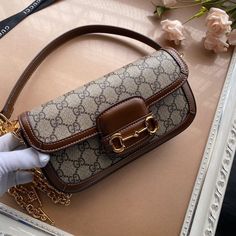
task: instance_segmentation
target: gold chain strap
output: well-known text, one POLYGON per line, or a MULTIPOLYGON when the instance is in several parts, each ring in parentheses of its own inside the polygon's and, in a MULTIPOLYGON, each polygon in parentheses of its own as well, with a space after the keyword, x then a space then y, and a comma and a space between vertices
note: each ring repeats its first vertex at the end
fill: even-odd
POLYGON ((49 184, 44 176, 40 170, 35 169, 33 172, 34 174, 34 179, 33 183, 35 188, 46 194, 52 201, 52 202, 56 204, 60 204, 65 206, 69 206, 70 204, 70 199, 72 195, 73 194, 68 194, 61 192, 57 190, 49 184))
POLYGON ((20 127, 18 121, 11 121, 7 119, 4 115, 0 113, 0 136, 4 135, 4 134, 12 132, 14 136, 15 136, 22 141, 23 141, 19 134, 19 129, 20 127))
MULTIPOLYGON (((66 206, 70 205, 71 194, 67 194, 59 191, 49 184, 45 177, 41 171, 37 169, 29 170, 33 173, 34 177, 33 182, 28 184, 20 185, 13 187, 8 190, 9 195, 13 197, 16 203, 31 216, 44 222, 51 223, 49 224, 54 225, 55 223, 48 215, 43 209, 43 205, 36 190, 40 191, 48 196, 54 204, 58 204, 66 206)), ((20 127, 18 121, 12 121, 8 120, 5 116, 0 113, 0 136, 10 132, 19 140, 23 143, 24 142, 20 135, 19 130, 20 127)))
POLYGON ((20 185, 13 187, 8 190, 9 195, 13 197, 17 204, 23 209, 31 216, 42 221, 50 223, 52 226, 55 222, 46 214, 42 207, 42 204, 36 191, 33 185, 30 183, 31 184, 20 185))

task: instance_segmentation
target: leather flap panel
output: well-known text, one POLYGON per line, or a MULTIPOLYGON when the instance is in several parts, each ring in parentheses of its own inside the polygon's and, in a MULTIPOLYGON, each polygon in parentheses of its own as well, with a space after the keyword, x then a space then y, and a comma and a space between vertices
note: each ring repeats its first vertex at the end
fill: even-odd
POLYGON ((60 150, 85 140, 98 134, 96 123, 97 118, 106 110, 125 100, 135 97, 141 97, 147 108, 153 104, 159 101, 182 86, 186 81, 188 74, 188 70, 186 65, 177 52, 173 48, 158 50, 151 55, 144 57, 113 72, 106 75, 99 79, 67 93, 54 100, 53 100, 19 116, 19 120, 23 137, 31 146, 40 151, 48 153, 60 150))

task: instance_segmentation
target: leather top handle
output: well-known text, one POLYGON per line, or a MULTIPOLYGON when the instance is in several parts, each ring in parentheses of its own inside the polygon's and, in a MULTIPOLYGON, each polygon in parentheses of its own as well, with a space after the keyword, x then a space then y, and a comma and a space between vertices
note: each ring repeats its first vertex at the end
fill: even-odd
POLYGON ((14 109, 14 105, 17 99, 25 85, 33 73, 46 57, 57 48, 68 41, 76 37, 88 34, 95 33, 101 33, 118 35, 128 37, 139 41, 144 43, 148 45, 158 51, 161 47, 160 45, 148 37, 146 36, 131 30, 114 26, 104 25, 87 25, 89 26, 84 26, 73 29, 63 34, 52 41, 41 51, 38 54, 30 63, 26 68, 20 77, 17 81, 10 94, 1 112, 5 117, 9 119, 14 109))

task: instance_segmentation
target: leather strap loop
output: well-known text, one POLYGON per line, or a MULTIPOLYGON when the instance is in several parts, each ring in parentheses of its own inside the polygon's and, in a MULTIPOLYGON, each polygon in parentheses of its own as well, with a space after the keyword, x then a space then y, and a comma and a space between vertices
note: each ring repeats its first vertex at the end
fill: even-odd
POLYGON ((84 26, 73 29, 63 34, 51 42, 41 51, 38 54, 30 63, 26 68, 20 77, 17 81, 10 94, 7 100, 1 113, 9 119, 14 109, 14 105, 17 99, 25 85, 31 76, 34 72, 47 56, 51 53, 57 48, 68 41, 76 37, 88 34, 95 33, 101 33, 119 35, 135 39, 148 45, 158 51, 161 47, 160 45, 148 37, 131 30, 126 29, 118 27, 105 25, 87 25, 89 26, 84 26))

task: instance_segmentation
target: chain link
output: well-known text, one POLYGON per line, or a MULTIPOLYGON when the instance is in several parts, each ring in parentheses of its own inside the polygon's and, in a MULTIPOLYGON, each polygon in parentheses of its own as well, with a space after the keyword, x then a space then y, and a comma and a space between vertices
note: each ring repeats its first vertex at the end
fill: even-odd
POLYGON ((20 185, 13 187, 8 190, 9 195, 13 197, 18 205, 23 209, 31 216, 44 222, 47 222, 54 226, 55 223, 45 212, 42 207, 42 204, 36 191, 35 190, 34 186, 30 183, 31 184, 20 185))
POLYGON ((37 189, 44 193, 51 199, 53 203, 68 206, 70 205, 70 199, 72 195, 73 194, 67 194, 59 191, 53 187, 49 184, 44 176, 40 170, 36 169, 33 170, 34 176, 34 178, 33 183, 36 189, 37 189))

